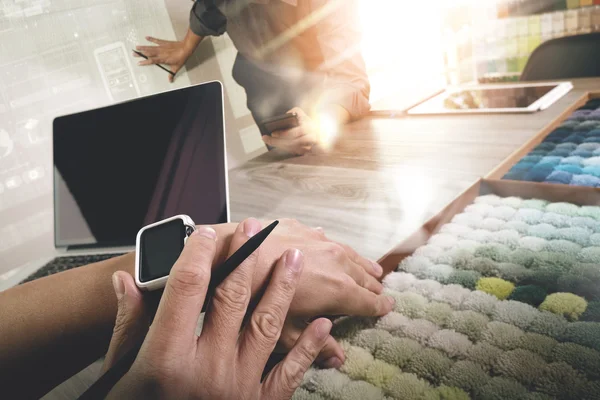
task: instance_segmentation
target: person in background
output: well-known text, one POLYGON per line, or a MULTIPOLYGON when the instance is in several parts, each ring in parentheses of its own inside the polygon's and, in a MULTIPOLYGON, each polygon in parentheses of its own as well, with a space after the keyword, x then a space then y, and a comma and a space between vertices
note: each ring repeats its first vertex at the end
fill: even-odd
POLYGON ((137 50, 149 58, 139 65, 166 64, 175 73, 180 70, 201 41, 207 36, 218 36, 227 32, 238 51, 233 70, 233 77, 247 92, 247 105, 259 127, 265 144, 299 155, 305 154, 339 126, 365 115, 370 109, 369 101, 370 87, 359 45, 361 39, 357 19, 357 5, 355 0, 196 0, 190 13, 190 26, 183 41, 167 41, 150 37, 145 38, 157 46, 137 46, 137 50), (300 126, 285 131, 265 132, 259 122, 287 112, 297 112, 300 126))

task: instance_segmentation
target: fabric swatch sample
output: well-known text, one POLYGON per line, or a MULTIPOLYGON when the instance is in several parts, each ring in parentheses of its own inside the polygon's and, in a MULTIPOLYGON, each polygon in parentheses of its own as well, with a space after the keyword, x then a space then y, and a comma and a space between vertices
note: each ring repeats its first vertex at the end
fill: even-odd
POLYGON ((385 292, 396 300, 394 311, 380 318, 343 317, 335 322, 332 334, 343 346, 347 358, 340 370, 313 368, 307 373, 301 386, 294 395, 294 399, 541 399, 600 399, 600 208, 532 199, 509 198, 487 195, 479 197, 412 254, 401 262, 397 270, 384 279, 385 292))
POLYGON ((518 162, 504 175, 503 179, 512 180, 550 183, 577 186, 598 187, 600 183, 595 178, 600 178, 600 101, 593 99, 581 108, 573 112, 571 116, 553 131, 546 136, 544 140, 518 162), (566 172, 570 175, 556 172, 566 172))

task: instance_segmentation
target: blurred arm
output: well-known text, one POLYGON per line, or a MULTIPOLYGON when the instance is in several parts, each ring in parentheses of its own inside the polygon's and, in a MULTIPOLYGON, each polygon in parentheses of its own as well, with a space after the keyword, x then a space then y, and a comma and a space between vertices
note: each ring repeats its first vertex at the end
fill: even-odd
MULTIPOLYGON (((62 382, 86 367, 106 353, 112 335, 117 309, 117 302, 112 283, 112 274, 119 269, 134 275, 135 253, 130 253, 119 257, 77 268, 17 286, 0 293, 0 386, 8 398, 38 398, 62 382)), ((224 224, 213 226, 218 232, 217 253, 213 267, 223 262, 229 247, 229 242, 237 224, 224 224)))
POLYGON ((326 74, 325 88, 318 112, 329 114, 342 123, 357 119, 367 114, 370 109, 369 99, 370 87, 365 64, 360 48, 361 38, 358 19, 357 4, 355 0, 312 0, 314 10, 327 6, 331 10, 317 25, 317 37, 324 60, 319 70, 326 74))

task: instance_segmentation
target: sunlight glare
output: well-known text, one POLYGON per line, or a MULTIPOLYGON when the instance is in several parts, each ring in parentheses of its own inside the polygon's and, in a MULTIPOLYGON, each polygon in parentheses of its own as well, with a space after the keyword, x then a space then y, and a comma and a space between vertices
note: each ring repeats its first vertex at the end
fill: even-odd
POLYGON ((425 174, 421 168, 413 166, 401 166, 390 169, 386 169, 384 175, 393 177, 392 183, 397 195, 396 199, 400 203, 400 207, 403 212, 403 225, 413 229, 421 225, 428 217, 428 211, 434 199, 435 191, 435 184, 429 175, 425 174))
POLYGON ((326 150, 330 148, 333 144, 338 135, 339 129, 338 125, 334 117, 327 114, 323 114, 319 116, 318 124, 319 130, 319 141, 321 146, 326 150))
POLYGON ((362 49, 372 85, 372 98, 376 100, 393 91, 409 90, 424 85, 443 84, 444 65, 443 60, 442 23, 443 11, 442 0, 421 1, 417 0, 359 0, 360 19, 363 37, 362 49))

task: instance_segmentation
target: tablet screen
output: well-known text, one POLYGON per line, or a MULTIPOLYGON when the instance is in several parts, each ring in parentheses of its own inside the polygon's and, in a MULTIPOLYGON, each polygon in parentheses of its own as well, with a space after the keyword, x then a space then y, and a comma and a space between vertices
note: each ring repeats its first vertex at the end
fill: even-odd
POLYGON ((450 109, 466 109, 489 108, 526 108, 538 100, 553 89, 553 86, 544 86, 542 87, 532 87, 510 88, 479 90, 465 90, 450 94, 444 100, 444 107, 450 109))
POLYGON ((442 113, 455 111, 509 109, 526 109, 559 85, 544 85, 542 86, 524 86, 492 87, 488 88, 476 87, 472 89, 467 88, 458 90, 446 91, 435 97, 410 110, 419 113, 442 113))

